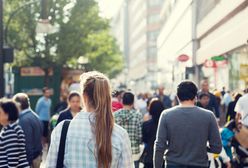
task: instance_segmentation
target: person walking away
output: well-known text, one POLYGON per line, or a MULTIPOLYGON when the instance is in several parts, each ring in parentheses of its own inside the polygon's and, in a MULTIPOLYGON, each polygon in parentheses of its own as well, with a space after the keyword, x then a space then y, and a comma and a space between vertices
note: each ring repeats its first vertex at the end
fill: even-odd
POLYGON ((1 99, 0 102, 0 123, 3 127, 0 133, 0 167, 5 168, 27 168, 29 167, 25 148, 25 136, 22 129, 18 124, 17 122, 19 113, 18 109, 16 105, 12 100, 8 99, 1 99))
POLYGON ((140 145, 142 141, 142 117, 141 113, 140 113, 133 108, 134 106, 134 94, 130 92, 125 92, 123 96, 123 109, 121 109, 115 112, 114 114, 115 122, 127 131, 131 142, 132 152, 135 168, 138 168, 139 166, 140 149, 140 145))
MULTIPOLYGON (((223 98, 226 93, 226 87, 224 86, 222 88, 221 95, 223 98)), ((228 92, 228 91, 227 90, 227 92, 228 92)))
POLYGON ((141 155, 144 164, 144 168, 153 168, 153 152, 154 142, 156 138, 156 134, 158 125, 159 118, 161 114, 164 109, 163 103, 158 99, 157 98, 153 98, 150 103, 149 106, 149 112, 152 117, 151 119, 143 123, 142 128, 142 133, 143 141, 145 145, 144 150, 142 156, 141 155))
POLYGON ((219 121, 219 116, 220 116, 218 103, 216 98, 215 95, 212 94, 209 90, 209 84, 207 80, 203 80, 202 82, 201 80, 201 89, 198 93, 199 96, 201 93, 205 93, 209 94, 209 98, 210 98, 209 102, 208 107, 207 109, 211 109, 212 113, 213 111, 215 115, 218 121, 219 121))
POLYGON ((230 102, 227 109, 226 121, 228 122, 235 119, 236 113, 234 110, 237 102, 238 101, 241 96, 242 98, 242 95, 238 93, 237 92, 234 96, 234 101, 230 102))
POLYGON ((76 91, 72 91, 72 93, 71 91, 68 97, 68 105, 67 109, 64 110, 59 113, 59 116, 57 122, 56 126, 57 124, 58 126, 58 122, 59 123, 64 120, 72 120, 81 110, 81 101, 82 103, 80 93, 76 91))
MULTIPOLYGON (((65 143, 64 153, 63 167, 84 168, 132 168, 133 166, 130 141, 127 132, 122 128, 114 123, 113 114, 111 108, 111 94, 109 80, 106 76, 98 72, 92 71, 81 74, 81 84, 80 82, 83 106, 83 110, 76 115, 71 121, 68 130, 65 143)), ((62 128, 65 121, 61 121, 55 128, 52 133, 51 140, 51 144, 46 161, 46 168, 55 168, 57 163, 59 146, 62 128)))
POLYGON ((157 134, 154 147, 154 168, 161 168, 163 161, 164 154, 166 159, 167 168, 183 167, 206 168, 208 167, 208 161, 207 152, 219 154, 222 150, 222 146, 217 124, 216 119, 211 111, 200 108, 195 106, 195 104, 197 93, 197 87, 193 82, 189 81, 182 81, 177 87, 177 96, 180 102, 180 105, 164 111, 161 115, 158 127, 157 134))
POLYGON ((50 90, 46 87, 44 87, 43 90, 43 95, 42 97, 38 99, 35 109, 35 111, 38 115, 42 123, 43 135, 43 145, 45 145, 48 141, 48 128, 50 117, 51 102, 50 95, 50 90))
POLYGON ((23 130, 25 137, 25 142, 27 157, 27 159, 31 168, 39 168, 40 166, 42 155, 42 141, 41 143, 42 137, 42 126, 40 121, 36 113, 34 113, 30 107, 30 103, 28 95, 24 93, 19 93, 15 95, 14 94, 13 100, 20 105, 19 122, 19 124, 23 130))

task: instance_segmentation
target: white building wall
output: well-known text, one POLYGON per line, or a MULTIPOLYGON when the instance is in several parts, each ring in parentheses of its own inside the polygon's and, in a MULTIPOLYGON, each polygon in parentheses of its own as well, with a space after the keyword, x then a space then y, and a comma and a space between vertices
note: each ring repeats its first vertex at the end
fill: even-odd
POLYGON ((218 4, 217 4, 215 8, 197 25, 197 31, 198 31, 197 35, 200 39, 200 47, 197 53, 197 63, 200 64, 204 62, 205 60, 215 56, 223 54, 231 50, 243 45, 247 43, 248 37, 248 33, 247 29, 248 25, 248 7, 238 13, 229 20, 216 29, 205 37, 201 39, 201 36, 208 31, 217 23, 225 17, 242 3, 246 0, 242 0, 228 1, 223 0, 218 4))
MULTIPOLYGON (((183 73, 185 72, 185 65, 191 65, 192 59, 185 63, 177 63, 177 57, 182 54, 186 54, 191 57, 192 55, 192 8, 191 3, 192 5, 192 0, 185 0, 183 1, 177 1, 176 5, 173 9, 171 15, 163 26, 157 41, 158 53, 158 64, 160 71, 158 82, 161 83, 165 83, 168 85, 172 85, 173 81, 172 82, 173 68, 174 65, 174 74, 175 80, 180 80, 184 77, 183 73)), ((169 5, 171 4, 165 1, 165 5, 169 5)))

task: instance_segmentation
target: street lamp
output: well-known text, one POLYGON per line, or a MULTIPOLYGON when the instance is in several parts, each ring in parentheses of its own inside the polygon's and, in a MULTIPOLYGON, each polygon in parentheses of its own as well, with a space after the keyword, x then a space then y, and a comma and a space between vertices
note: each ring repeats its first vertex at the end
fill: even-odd
MULTIPOLYGON (((5 86, 4 77, 4 55, 3 48, 4 42, 3 23, 3 0, 0 0, 0 97, 3 97, 4 95, 5 86)), ((38 22, 36 30, 37 33, 48 33, 52 32, 53 28, 50 24, 48 19, 47 8, 47 0, 41 0, 41 16, 41 20, 38 22)), ((12 14, 8 20, 7 23, 5 31, 5 41, 7 45, 7 40, 8 26, 11 20, 14 16, 16 14, 24 7, 25 7, 34 3, 40 2, 40 1, 34 1, 23 5, 14 12, 12 14)))

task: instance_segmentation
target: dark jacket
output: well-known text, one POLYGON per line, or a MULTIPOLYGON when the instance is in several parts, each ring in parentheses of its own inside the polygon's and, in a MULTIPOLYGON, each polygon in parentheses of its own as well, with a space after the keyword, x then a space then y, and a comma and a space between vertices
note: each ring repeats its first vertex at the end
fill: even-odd
POLYGON ((143 123, 142 128, 142 133, 143 141, 145 145, 144 152, 145 152, 144 163, 153 163, 153 150, 154 142, 156 138, 156 134, 158 125, 158 122, 157 122, 152 119, 149 120, 143 123))
POLYGON ((172 102, 169 96, 165 95, 156 95, 156 96, 163 104, 165 109, 171 108, 172 106, 172 102))
POLYGON ((208 107, 203 107, 203 105, 198 101, 197 100, 196 106, 206 109, 212 111, 211 107, 207 106, 208 107))
POLYGON ((60 102, 55 106, 54 111, 56 113, 58 113, 66 109, 67 109, 68 105, 66 101, 61 101, 63 102, 60 102))
MULTIPOLYGON (((209 97, 209 103, 207 108, 205 109, 208 109, 213 112, 214 112, 215 116, 218 118, 219 118, 219 114, 220 116, 219 111, 219 106, 217 101, 216 96, 209 92, 208 91, 209 97)), ((201 91, 197 94, 199 95, 203 92, 201 91)))
POLYGON ((20 113, 19 118, 19 124, 23 130, 25 135, 26 148, 27 156, 28 163, 31 164, 33 160, 41 154, 42 150, 42 145, 41 141, 42 135, 42 126, 40 121, 36 113, 29 109, 27 109, 20 113))
POLYGON ((227 113, 226 118, 227 122, 229 118, 229 120, 235 119, 236 113, 234 110, 236 105, 237 101, 233 101, 229 103, 227 113), (229 117, 230 115, 230 119, 229 117))
POLYGON ((72 120, 73 118, 72 114, 69 108, 68 108, 64 110, 59 113, 59 118, 58 116, 57 124, 55 125, 57 125, 62 121, 68 119, 68 120, 72 120))

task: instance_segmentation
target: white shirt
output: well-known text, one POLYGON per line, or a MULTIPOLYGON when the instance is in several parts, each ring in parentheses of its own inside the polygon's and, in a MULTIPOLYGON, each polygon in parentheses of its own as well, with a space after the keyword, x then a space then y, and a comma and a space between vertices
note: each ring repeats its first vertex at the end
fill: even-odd
POLYGON ((247 126, 248 126, 248 94, 246 94, 242 96, 238 101, 235 107, 235 111, 239 113, 241 113, 242 119, 243 124, 247 126))

